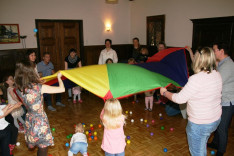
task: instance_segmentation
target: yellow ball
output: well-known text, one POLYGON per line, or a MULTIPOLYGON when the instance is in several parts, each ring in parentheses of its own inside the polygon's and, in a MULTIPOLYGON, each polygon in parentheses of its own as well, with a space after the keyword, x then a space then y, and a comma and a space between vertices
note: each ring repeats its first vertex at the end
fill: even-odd
POLYGON ((126 114, 128 114, 128 111, 126 111, 126 114))
POLYGON ((84 129, 86 126, 87 125, 83 125, 84 129))
POLYGON ((93 127, 93 124, 90 124, 90 127, 93 127))
POLYGON ((147 123, 147 120, 144 120, 145 123, 147 123))
POLYGON ((86 135, 90 134, 88 133, 90 132, 86 131, 86 135))
POLYGON ((95 137, 97 134, 97 132, 94 132, 95 137))
POLYGON ((132 142, 129 140, 127 140, 127 144, 130 144, 132 142))

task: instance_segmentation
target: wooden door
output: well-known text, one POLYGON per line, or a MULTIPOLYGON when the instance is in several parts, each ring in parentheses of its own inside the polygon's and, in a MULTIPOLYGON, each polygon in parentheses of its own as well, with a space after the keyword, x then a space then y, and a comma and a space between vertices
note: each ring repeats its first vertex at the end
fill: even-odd
POLYGON ((76 21, 67 21, 61 20, 63 21, 55 20, 57 21, 49 20, 36 20, 36 26, 38 30, 38 35, 37 37, 38 41, 38 45, 40 53, 40 58, 42 58, 44 52, 50 52, 51 56, 51 61, 54 65, 56 71, 65 69, 64 68, 64 60, 65 58, 68 54, 69 49, 74 48, 78 50, 78 55, 81 56, 83 43, 82 29, 82 22, 76 21))

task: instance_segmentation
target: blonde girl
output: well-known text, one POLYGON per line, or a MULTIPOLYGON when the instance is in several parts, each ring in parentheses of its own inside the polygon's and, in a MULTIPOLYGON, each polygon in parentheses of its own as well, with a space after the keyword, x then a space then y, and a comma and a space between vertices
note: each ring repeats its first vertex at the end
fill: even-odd
POLYGON ((100 115, 101 120, 104 126, 104 133, 101 148, 105 151, 105 155, 108 156, 124 156, 125 154, 124 150, 126 145, 124 132, 123 127, 125 123, 125 118, 126 118, 122 113, 122 108, 120 103, 119 100, 113 98, 106 101, 103 109, 100 115))
POLYGON ((75 133, 72 137, 70 143, 70 148, 68 152, 68 156, 73 156, 73 154, 76 154, 80 152, 83 156, 87 156, 87 147, 88 147, 86 135, 84 134, 82 133, 84 133, 84 129, 82 124, 80 123, 75 126, 75 133))

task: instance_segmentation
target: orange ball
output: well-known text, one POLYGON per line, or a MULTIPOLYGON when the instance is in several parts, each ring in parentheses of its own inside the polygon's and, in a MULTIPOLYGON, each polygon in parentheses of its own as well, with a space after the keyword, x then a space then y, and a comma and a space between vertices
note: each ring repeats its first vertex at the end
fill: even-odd
POLYGON ((87 139, 90 141, 93 139, 90 137, 87 139))
POLYGON ((98 127, 101 128, 102 126, 100 123, 98 127))
POLYGON ((95 135, 94 140, 97 140, 97 137, 95 135))

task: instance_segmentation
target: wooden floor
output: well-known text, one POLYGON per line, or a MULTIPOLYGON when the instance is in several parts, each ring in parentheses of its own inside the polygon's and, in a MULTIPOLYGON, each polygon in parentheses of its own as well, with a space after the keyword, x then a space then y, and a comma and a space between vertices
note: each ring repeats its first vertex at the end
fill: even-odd
MULTIPOLYGON (((166 115, 163 105, 154 105, 153 112, 144 111, 144 97, 142 94, 139 99, 139 103, 132 104, 133 97, 120 100, 121 101, 124 112, 129 111, 133 111, 131 116, 128 112, 127 124, 125 127, 125 135, 130 137, 131 144, 127 144, 125 151, 126 156, 162 156, 166 155, 171 156, 185 156, 190 155, 189 153, 185 129, 188 120, 183 119, 181 115, 170 117, 166 115), (158 113, 162 113, 163 118, 161 121, 158 113), (139 121, 142 117, 147 123, 139 121), (165 130, 161 130, 161 126, 165 126, 165 130), (155 124, 152 124, 151 120, 155 120, 155 124), (164 148, 167 148, 168 152, 164 152, 164 148), (134 119, 134 123, 131 123, 131 119, 134 119), (174 131, 170 131, 170 128, 174 128, 174 131), (146 127, 148 123, 150 127, 146 127), (152 132, 154 135, 150 136, 152 132)), ((100 121, 99 116, 104 104, 103 100, 90 93, 82 93, 83 104, 74 104, 64 99, 63 102, 66 106, 65 108, 56 106, 57 112, 46 111, 48 116, 51 128, 55 128, 53 135, 55 143, 55 146, 49 148, 48 155, 55 156, 66 156, 69 148, 64 145, 71 140, 66 137, 74 132, 73 124, 81 122, 86 124, 86 130, 90 129, 89 125, 93 123, 94 129, 97 133, 97 140, 88 141, 88 150, 89 156, 103 156, 104 154, 101 148, 101 144, 103 133, 103 128, 98 128, 100 121)), ((24 134, 19 134, 18 141, 22 144, 14 149, 14 156, 32 156, 36 155, 36 150, 29 151, 25 145, 24 134)), ((229 156, 234 155, 234 130, 232 126, 229 130, 229 138, 227 150, 225 156, 229 156)), ((211 155, 211 149, 208 149, 208 155, 211 155)), ((76 154, 80 156, 82 154, 76 154)))

